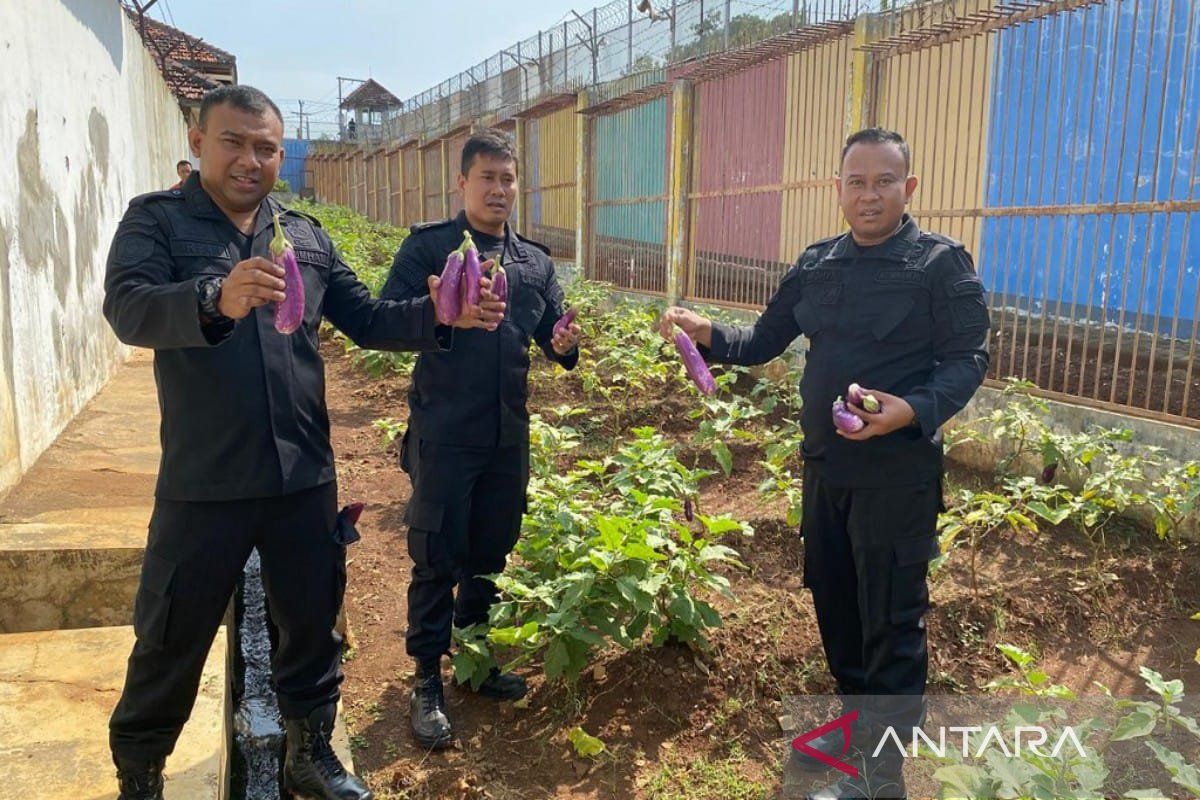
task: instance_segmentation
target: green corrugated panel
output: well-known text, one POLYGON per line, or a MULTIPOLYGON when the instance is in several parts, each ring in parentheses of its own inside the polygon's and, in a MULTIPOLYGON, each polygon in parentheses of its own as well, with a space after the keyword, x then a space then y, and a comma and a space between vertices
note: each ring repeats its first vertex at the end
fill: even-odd
MULTIPOLYGON (((665 97, 645 104, 596 119, 593 135, 595 201, 645 197, 659 197, 666 194, 667 168, 668 101, 665 97)), ((665 242, 665 220, 664 203, 660 200, 632 205, 598 207, 595 219, 597 235, 637 241, 660 243, 665 242)))

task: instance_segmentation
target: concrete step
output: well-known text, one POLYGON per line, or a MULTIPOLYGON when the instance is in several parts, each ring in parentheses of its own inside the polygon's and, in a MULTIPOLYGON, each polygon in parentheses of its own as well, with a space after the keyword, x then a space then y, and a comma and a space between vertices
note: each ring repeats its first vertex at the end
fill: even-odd
MULTIPOLYGON (((4 775, 0 797, 45 800, 114 800, 117 794, 113 768, 107 742, 107 722, 123 685, 127 657, 135 638, 131 627, 117 627, 19 633, 0 635, 0 775, 4 775)), ((199 694, 191 717, 166 768, 167 779, 165 797, 169 800, 223 800, 226 796, 227 777, 226 728, 228 696, 226 674, 227 636, 223 628, 215 639, 204 670, 199 694)))
POLYGON ((131 624, 133 603, 145 544, 149 509, 142 507, 62 510, 38 515, 26 521, 0 524, 0 633, 9 633, 97 627, 131 624))

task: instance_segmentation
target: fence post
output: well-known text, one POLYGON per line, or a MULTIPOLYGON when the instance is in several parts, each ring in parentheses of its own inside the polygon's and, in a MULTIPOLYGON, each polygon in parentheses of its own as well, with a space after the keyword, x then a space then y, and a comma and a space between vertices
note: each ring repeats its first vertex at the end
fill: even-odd
POLYGON ((450 174, 448 160, 448 152, 449 140, 444 137, 440 140, 440 158, 442 170, 442 215, 449 216, 451 205, 450 174))
MULTIPOLYGON (((529 169, 528 155, 526 151, 526 131, 525 126, 526 122, 523 117, 517 117, 514 121, 515 145, 517 153, 519 168, 519 174, 524 177, 528 175, 529 169)), ((528 233, 525 228, 524 212, 525 184, 519 180, 514 212, 514 224, 517 230, 528 233)))
POLYGON ((671 154, 667 211, 667 302, 673 305, 685 296, 690 224, 690 205, 689 196, 691 189, 692 161, 693 85, 687 79, 675 80, 672 91, 672 120, 670 150, 671 154))
POLYGON ((424 153, 422 149, 422 143, 424 136, 422 140, 418 140, 417 148, 418 178, 418 195, 419 221, 428 221, 427 208, 427 203, 425 194, 426 174, 424 153))
POLYGON ((872 62, 870 53, 861 47, 871 40, 872 27, 870 14, 864 13, 855 18, 851 67, 850 94, 846 111, 846 129, 844 133, 849 134, 862 129, 867 125, 870 117, 871 75, 872 62))
POLYGON ((589 92, 585 88, 577 94, 575 126, 576 130, 576 254, 577 274, 581 277, 588 277, 592 269, 592 233, 588 202, 591 192, 591 119, 583 113, 589 103, 589 92))

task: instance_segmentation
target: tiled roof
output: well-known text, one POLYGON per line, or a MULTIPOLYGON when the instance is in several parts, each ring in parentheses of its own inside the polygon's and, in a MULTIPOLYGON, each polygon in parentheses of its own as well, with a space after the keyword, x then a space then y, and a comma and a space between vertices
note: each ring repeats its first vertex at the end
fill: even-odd
POLYGON ((181 102, 198 102, 210 90, 222 84, 203 73, 227 73, 231 82, 236 82, 236 57, 185 32, 145 15, 140 20, 135 10, 125 5, 125 10, 142 37, 143 42, 160 66, 164 79, 172 92, 181 102))
POLYGON ((368 79, 348 95, 341 104, 342 109, 367 108, 377 109, 401 107, 402 103, 397 97, 373 79, 368 79))

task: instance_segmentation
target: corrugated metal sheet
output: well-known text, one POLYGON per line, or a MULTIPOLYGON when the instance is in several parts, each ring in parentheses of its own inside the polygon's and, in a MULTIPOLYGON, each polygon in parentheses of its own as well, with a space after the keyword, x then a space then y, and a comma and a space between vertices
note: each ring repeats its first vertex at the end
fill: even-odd
POLYGON ((449 217, 456 215, 463 209, 463 199, 458 187, 457 178, 461 171, 461 153, 466 142, 470 137, 472 131, 466 130, 447 139, 447 162, 445 166, 445 173, 447 178, 446 191, 449 217))
POLYGON ((402 206, 403 200, 403 183, 401 170, 402 162, 402 156, 399 148, 392 147, 387 154, 387 167, 389 187, 389 223, 395 226, 399 226, 403 224, 404 215, 402 206))
POLYGON ((588 275, 634 290, 656 293, 666 292, 666 198, 668 175, 669 105, 668 98, 661 98, 608 115, 592 119, 593 187, 589 205, 593 234, 593 252, 588 275))
POLYGON ((1181 212, 1161 205, 1167 201, 1194 200, 1200 180, 1197 163, 1200 134, 1200 5, 1181 0, 1131 0, 1094 6, 1000 32, 996 39, 991 124, 981 262, 996 307, 1000 342, 992 357, 997 375, 1017 374, 1056 390, 1173 413, 1188 414, 1200 293, 1200 211, 1181 212), (1004 208, 1054 206, 1056 213, 1005 213, 1004 208), (1105 210, 1094 204, 1148 204, 1105 210))
POLYGON ((845 136, 845 105, 848 94, 852 50, 850 38, 839 38, 788 57, 783 168, 783 182, 787 187, 783 193, 782 223, 779 240, 779 261, 791 264, 812 241, 843 231, 844 225, 838 204, 834 179, 838 169, 840 148, 845 136))
POLYGON ((548 246, 556 257, 574 258, 576 227, 575 133, 576 117, 573 107, 567 107, 525 121, 523 164, 526 173, 523 178, 524 225, 526 234, 548 246))
POLYGON ((420 190, 420 154, 415 142, 402 148, 401 153, 403 164, 404 187, 403 216, 402 225, 409 226, 423 220, 421 205, 422 200, 420 190))
POLYGON ((430 221, 442 219, 448 216, 445 204, 444 177, 442 158, 442 146, 440 140, 422 148, 421 153, 424 169, 424 216, 426 221, 430 221))
POLYGON ((280 170, 279 177, 287 181, 293 191, 298 193, 308 188, 310 181, 308 175, 310 169, 307 163, 309 148, 309 141, 302 139, 283 139, 283 145, 285 157, 280 170))
POLYGON ((597 216, 595 230, 597 235, 662 244, 665 234, 665 199, 667 175, 667 98, 659 98, 648 103, 595 119, 593 123, 594 185, 593 203, 599 205, 608 202, 597 216), (647 199, 634 202, 637 197, 647 199), (611 201, 621 201, 621 206, 611 201))
MULTIPOLYGON (((989 108, 988 84, 991 76, 991 42, 983 35, 887 58, 882 62, 876 94, 876 123, 901 132, 909 142, 913 159, 912 170, 921 180, 910 209, 924 227, 961 240, 973 254, 979 254, 981 226, 978 216, 947 215, 939 212, 980 207, 983 196, 983 167, 986 161, 989 108)), ((959 0, 958 13, 971 13, 994 5, 988 0, 959 0)))
POLYGON ((690 293, 695 297, 744 305, 764 303, 786 267, 777 260, 780 239, 787 61, 777 60, 696 86, 695 93, 691 235, 692 251, 690 293))

